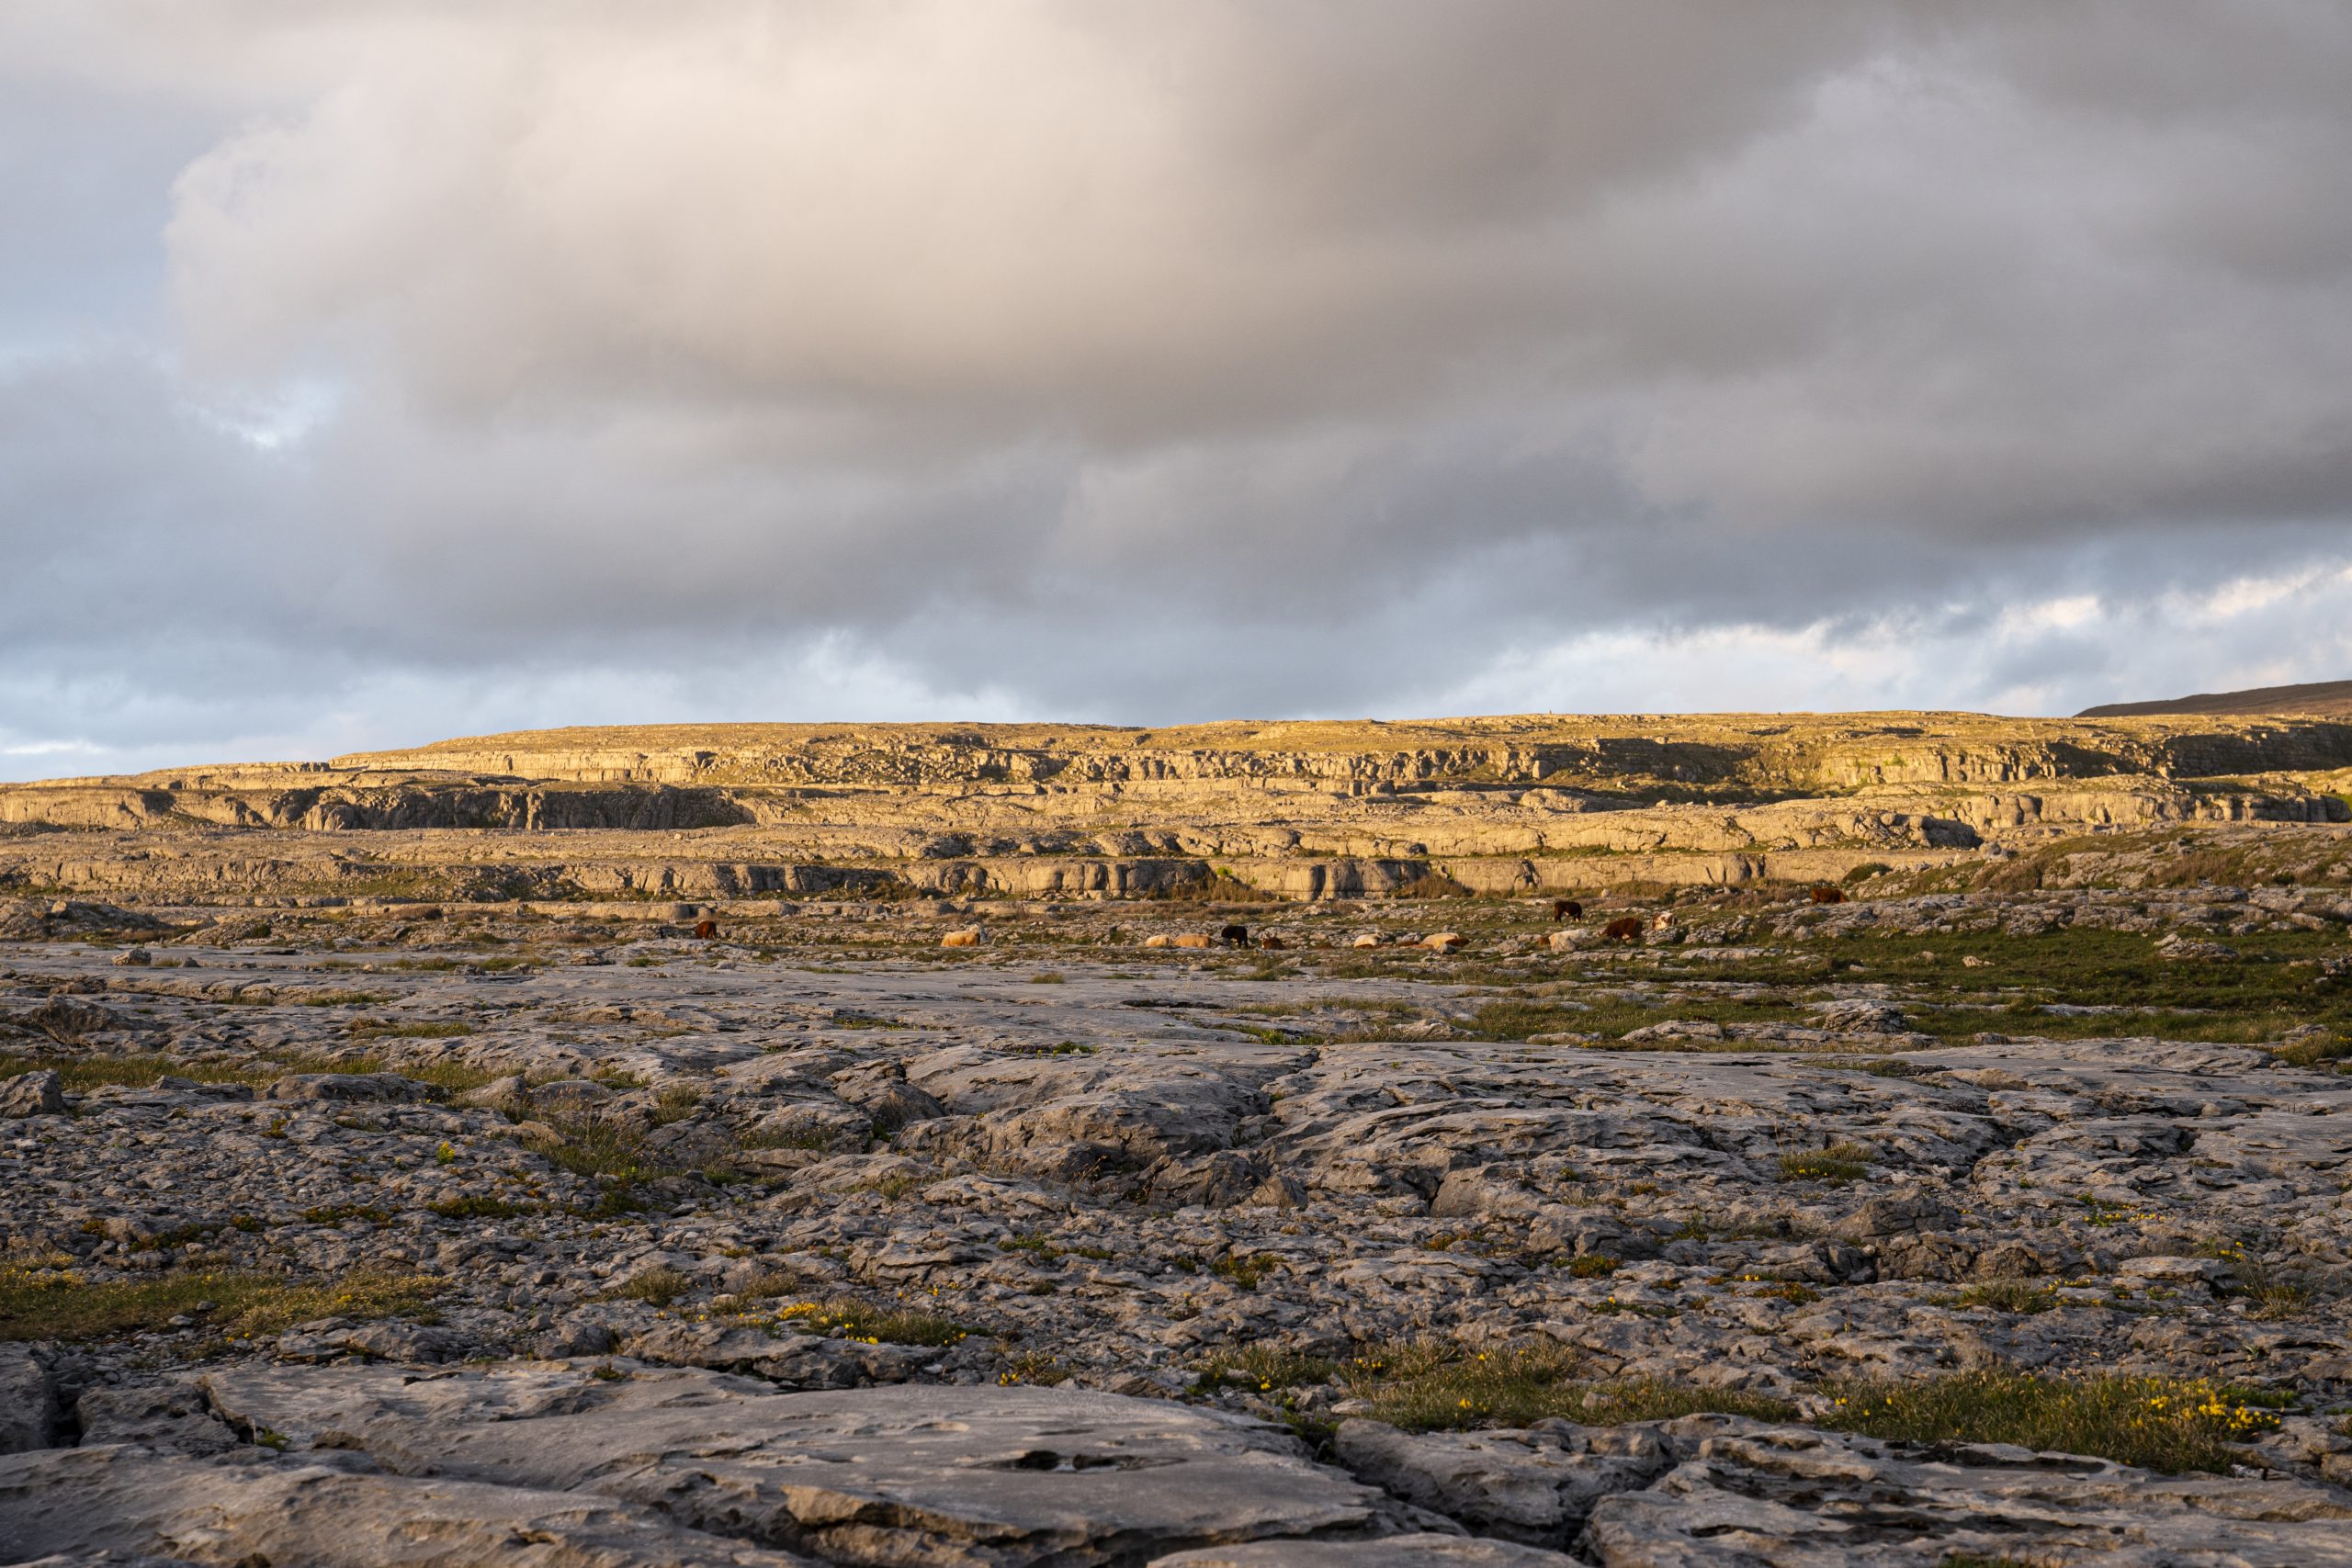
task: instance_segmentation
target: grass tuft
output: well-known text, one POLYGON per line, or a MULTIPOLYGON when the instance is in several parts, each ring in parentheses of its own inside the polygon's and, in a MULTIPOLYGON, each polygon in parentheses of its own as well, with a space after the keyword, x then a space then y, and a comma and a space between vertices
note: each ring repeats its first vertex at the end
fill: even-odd
POLYGON ((967 1325, 944 1316, 917 1310, 886 1306, 849 1297, 836 1297, 823 1301, 791 1303, 779 1308, 779 1318, 797 1320, 816 1332, 828 1333, 838 1330, 842 1337, 870 1342, 945 1347, 959 1343, 976 1331, 967 1325))
POLYGON ((691 1280, 680 1270, 667 1267, 658 1267, 640 1272, 607 1293, 609 1299, 639 1301, 660 1307, 666 1307, 693 1289, 691 1280))
POLYGON ((1819 1150, 1781 1155, 1778 1164, 1782 1180, 1809 1180, 1842 1184, 1860 1179, 1867 1172, 1870 1150, 1857 1144, 1841 1142, 1819 1150))
POLYGON ((1611 1425, 1713 1412, 1771 1420, 1792 1420, 1795 1410, 1782 1400, 1730 1390, 1708 1389, 1653 1379, 1592 1383, 1574 1380, 1577 1355, 1562 1348, 1547 1345, 1476 1351, 1442 1342, 1424 1341, 1361 1351, 1341 1371, 1353 1393, 1371 1401, 1373 1417, 1408 1430, 1453 1429, 1485 1426, 1521 1427, 1555 1416, 1579 1424, 1611 1425))
POLYGON ((1887 1439, 1928 1443, 2009 1443, 2032 1450, 2091 1455, 2165 1473, 2193 1472, 2225 1473, 2244 1454, 2238 1444, 2278 1427, 2278 1418, 2248 1390, 2196 1381, 2141 1376, 2050 1377, 1991 1369, 1907 1383, 1855 1383, 1834 1387, 1838 1408, 1822 1425, 1887 1439))

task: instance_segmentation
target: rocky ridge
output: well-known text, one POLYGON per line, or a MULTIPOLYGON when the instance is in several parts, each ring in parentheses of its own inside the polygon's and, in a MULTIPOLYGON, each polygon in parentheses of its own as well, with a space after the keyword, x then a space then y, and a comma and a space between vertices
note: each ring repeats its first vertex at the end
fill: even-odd
POLYGON ((1434 877, 1492 893, 1569 892, 1634 884, 1724 886, 1838 877, 1863 864, 1922 870, 2086 833, 2245 822, 2299 826, 2346 821, 2352 726, 2321 720, 2008 721, 1952 714, 1779 718, 1487 719, 1393 726, 1291 724, 1136 732, 1030 727, 684 727, 493 737, 315 764, 232 767, 1 787, 0 886, 204 903, 232 895, 492 899, 960 896, 1154 897, 1237 888, 1289 899, 1382 896, 1434 877))

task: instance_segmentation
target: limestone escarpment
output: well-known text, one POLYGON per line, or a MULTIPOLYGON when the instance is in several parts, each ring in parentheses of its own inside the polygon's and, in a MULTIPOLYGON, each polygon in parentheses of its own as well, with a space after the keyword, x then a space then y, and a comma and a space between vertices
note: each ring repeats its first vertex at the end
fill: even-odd
POLYGON ((15 886, 168 898, 290 890, 327 897, 741 897, 991 892, 1025 896, 1155 897, 1238 884, 1283 898, 1378 895, 1439 876, 1480 892, 1542 892, 1645 883, 1710 885, 1840 876, 1859 865, 1925 866, 2068 834, 2200 823, 2324 824, 2346 819, 2341 770, 2352 758, 2352 727, 2322 722, 2001 720, 1966 715, 1527 717, 1412 723, 1220 725, 1157 731, 1039 726, 725 726, 536 732, 299 764, 253 764, 0 787, 0 878, 15 886))

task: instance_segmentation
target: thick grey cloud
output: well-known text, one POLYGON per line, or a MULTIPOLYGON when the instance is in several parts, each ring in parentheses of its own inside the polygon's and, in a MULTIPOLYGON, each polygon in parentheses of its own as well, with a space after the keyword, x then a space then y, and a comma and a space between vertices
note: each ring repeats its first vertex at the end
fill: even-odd
POLYGON ((2119 694, 2342 674, 2352 585, 2332 571, 2352 528, 2352 12, 2313 0, 2230 6, 1465 3, 683 4, 28 0, 0 16, 0 520, 11 582, 0 631, 0 750, 103 760, 400 740, 460 728, 590 719, 999 712, 1136 718, 1486 705, 1629 706, 1952 703, 2068 707, 2119 694))

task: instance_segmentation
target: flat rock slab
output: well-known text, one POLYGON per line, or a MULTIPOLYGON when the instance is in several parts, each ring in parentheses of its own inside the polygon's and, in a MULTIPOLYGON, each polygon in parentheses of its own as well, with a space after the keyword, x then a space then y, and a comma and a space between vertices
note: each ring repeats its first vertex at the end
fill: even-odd
POLYGON ((1729 1416, 1688 1416, 1659 1428, 1684 1461, 1647 1489, 1603 1496, 1594 1507, 1580 1550, 1602 1568, 1842 1568, 1860 1562, 1894 1568, 1933 1568, 1959 1556, 2060 1562, 2082 1559, 2130 1568, 2338 1568, 2352 1564, 2352 1493, 2308 1483, 2200 1475, 2165 1477, 2090 1458, 2035 1453, 2000 1445, 1956 1445, 1930 1451, 1802 1427, 1770 1426, 1729 1416))
POLYGON ((0 1343, 0 1454, 41 1449, 54 1441, 58 1402, 56 1390, 48 1364, 26 1346, 0 1343))
POLYGON ((778 1394, 752 1381, 705 1371, 654 1371, 606 1382, 583 1370, 529 1368, 435 1375, 359 1367, 253 1370, 214 1374, 202 1382, 216 1409, 234 1426, 280 1436, 289 1448, 359 1450, 388 1471, 648 1505, 691 1527, 846 1562, 1013 1568, 1139 1562, 1178 1550, 1288 1537, 1361 1537, 1394 1533, 1418 1521, 1409 1508, 1306 1459, 1289 1435, 1254 1420, 1170 1403, 1050 1388, 902 1386, 778 1394))
POLYGON ((1587 1427, 1555 1419, 1528 1429, 1411 1434, 1373 1420, 1351 1420, 1341 1425, 1334 1439, 1339 1461, 1351 1472, 1404 1499, 1456 1520, 1480 1534, 1536 1545, 1564 1548, 1575 1539, 1600 1497, 1639 1488, 1675 1465, 1675 1450, 1648 1427, 1587 1427))
POLYGON ((1366 1541, 1275 1541, 1184 1551, 1153 1560, 1151 1568, 1570 1568, 1577 1560, 1558 1552, 1507 1541, 1420 1532, 1366 1541))
POLYGON ((271 1564, 276 1568, 469 1568, 492 1562, 503 1568, 808 1568, 806 1559, 681 1527, 652 1507, 605 1498, 446 1479, 354 1473, 323 1465, 271 1459, 242 1463, 163 1455, 143 1447, 107 1446, 47 1450, 0 1459, 0 1559, 13 1563, 53 1557, 78 1563, 150 1561, 271 1564))

